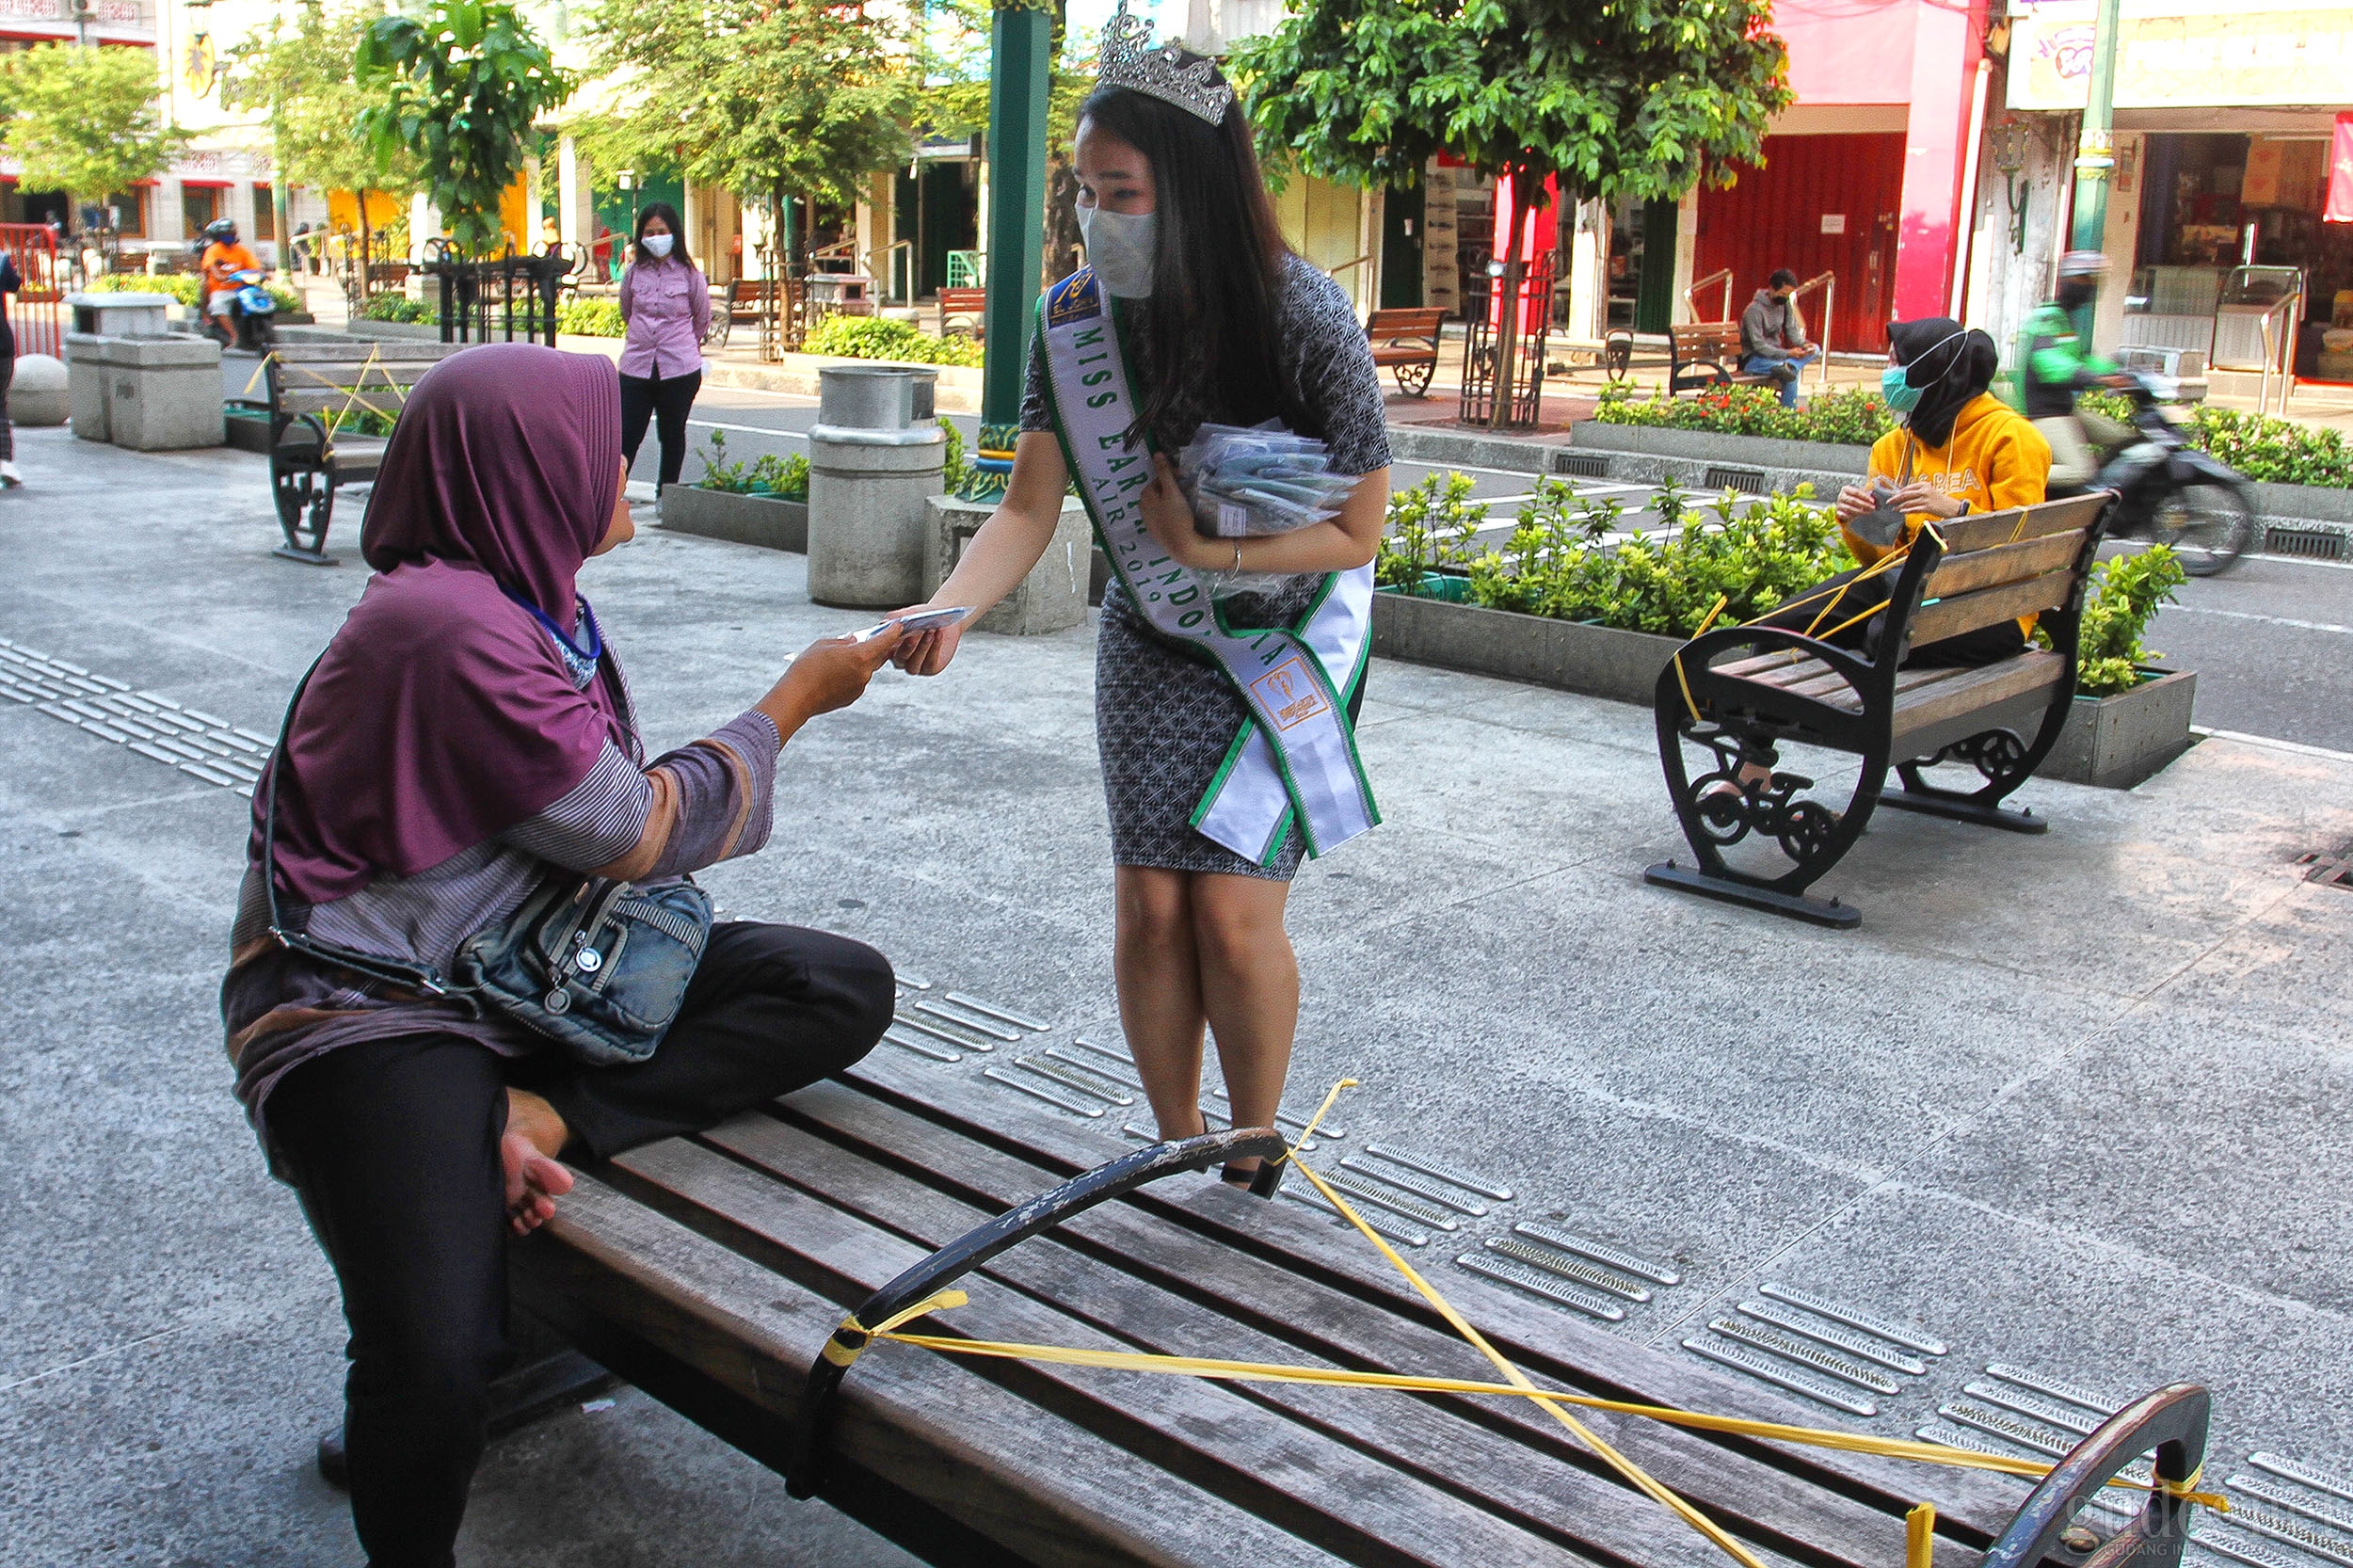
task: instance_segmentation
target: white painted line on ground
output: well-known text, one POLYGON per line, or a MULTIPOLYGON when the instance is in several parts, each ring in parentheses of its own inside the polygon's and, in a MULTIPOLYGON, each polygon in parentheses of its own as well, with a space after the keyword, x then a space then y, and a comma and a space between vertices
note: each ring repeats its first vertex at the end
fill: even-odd
POLYGON ((2247 612, 2177 603, 2165 607, 2169 610, 2235 618, 2296 629, 2340 634, 2353 635, 2353 626, 2318 622, 2247 612))
POLYGON ((689 426, 766 436, 780 439, 808 440, 808 432, 690 419, 687 423, 689 426))
POLYGON ((2192 733, 2203 738, 2228 741, 2329 760, 2353 763, 2353 753, 2269 737, 2192 725, 2192 733))

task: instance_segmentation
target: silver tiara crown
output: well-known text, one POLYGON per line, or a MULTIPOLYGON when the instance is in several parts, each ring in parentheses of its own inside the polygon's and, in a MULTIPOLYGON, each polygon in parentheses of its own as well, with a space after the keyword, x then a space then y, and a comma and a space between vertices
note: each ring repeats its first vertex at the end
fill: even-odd
POLYGON ((1098 86, 1129 88, 1186 109, 1213 126, 1220 125, 1236 94, 1209 59, 1197 59, 1191 66, 1179 65, 1179 47, 1174 43, 1158 48, 1147 47, 1154 24, 1128 12, 1128 0, 1121 0, 1117 10, 1101 34, 1097 72, 1098 86))

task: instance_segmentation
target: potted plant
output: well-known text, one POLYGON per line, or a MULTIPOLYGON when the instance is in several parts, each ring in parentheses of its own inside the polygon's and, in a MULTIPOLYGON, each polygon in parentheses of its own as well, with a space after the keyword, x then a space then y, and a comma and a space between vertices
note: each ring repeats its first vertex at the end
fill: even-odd
POLYGON ((2116 557, 2097 567, 2088 588, 2079 638, 2076 695, 2064 729, 2040 771, 2040 776, 2112 788, 2133 788, 2188 748, 2195 673, 2165 670, 2154 664, 2163 655, 2144 648, 2141 639, 2150 619, 2188 580, 2179 561, 2166 545, 2154 545, 2136 553, 2116 557))
POLYGON ((725 431, 712 430, 707 449, 695 453, 703 469, 703 478, 695 485, 675 484, 664 490, 660 521, 665 529, 805 554, 808 536, 808 456, 768 454, 749 462, 728 458, 725 431))

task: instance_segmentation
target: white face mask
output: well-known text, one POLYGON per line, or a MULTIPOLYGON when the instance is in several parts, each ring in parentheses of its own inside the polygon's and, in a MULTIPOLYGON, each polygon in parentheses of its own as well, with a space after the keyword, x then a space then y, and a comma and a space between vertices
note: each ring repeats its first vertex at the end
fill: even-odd
POLYGON ((1111 296, 1126 298, 1145 298, 1151 295, 1157 239, 1156 214, 1128 215, 1082 205, 1076 211, 1091 266, 1111 296))
POLYGON ((666 233, 651 233, 644 236, 640 242, 643 248, 654 258, 660 259, 668 257, 674 243, 674 237, 666 233))

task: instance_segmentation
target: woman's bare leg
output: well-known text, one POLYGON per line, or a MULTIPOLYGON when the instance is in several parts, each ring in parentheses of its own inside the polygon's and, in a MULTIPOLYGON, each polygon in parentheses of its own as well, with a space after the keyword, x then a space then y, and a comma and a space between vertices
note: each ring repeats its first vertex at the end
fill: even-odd
MULTIPOLYGON (((1273 1127, 1296 1032, 1300 997, 1298 966, 1283 922, 1289 884, 1279 880, 1227 873, 1198 873, 1190 878, 1193 940, 1198 952, 1200 993, 1209 1026, 1215 1036, 1235 1127, 1273 1127)), ((1235 1169, 1256 1169, 1254 1161, 1238 1161, 1235 1169)))
POLYGON ((1194 1136, 1206 1129, 1198 1109, 1205 1024, 1188 873, 1158 868, 1120 866, 1115 869, 1116 921, 1114 963, 1123 1029, 1163 1139, 1194 1136))

